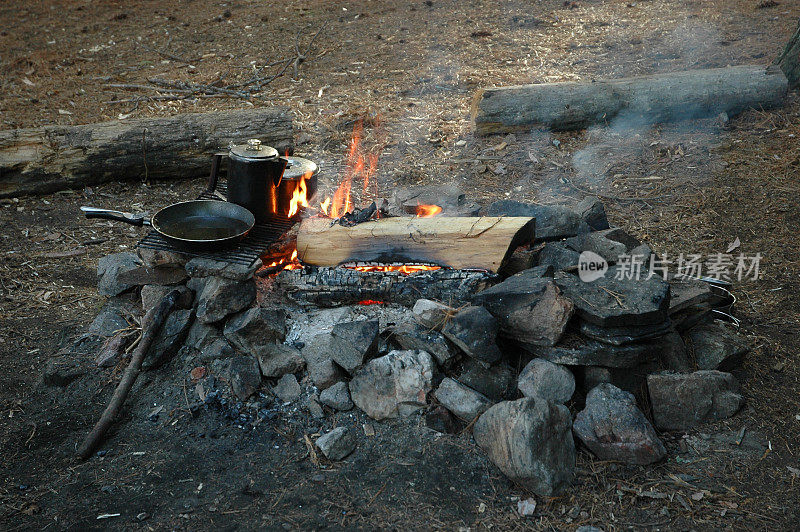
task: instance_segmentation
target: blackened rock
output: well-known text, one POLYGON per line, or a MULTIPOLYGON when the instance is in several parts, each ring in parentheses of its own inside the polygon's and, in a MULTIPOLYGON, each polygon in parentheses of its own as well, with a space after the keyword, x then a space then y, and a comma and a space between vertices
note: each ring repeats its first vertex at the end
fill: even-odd
POLYGON ((109 298, 91 324, 88 329, 88 334, 104 337, 111 337, 121 330, 129 328, 133 320, 133 317, 139 315, 141 311, 137 301, 128 293, 122 296, 109 298))
POLYGON ((608 262, 612 264, 618 262, 620 256, 625 255, 634 247, 640 245, 638 241, 620 229, 609 229, 611 230, 599 231, 573 237, 568 239, 564 242, 567 247, 579 253, 590 251, 602 257, 608 262), (633 244, 633 246, 625 245, 627 244, 633 244))
POLYGON ((518 389, 527 397, 538 397, 557 404, 564 404, 570 400, 575 390, 575 379, 571 371, 565 367, 543 359, 535 358, 528 363, 520 374, 518 380, 518 389))
POLYGON ((472 299, 473 303, 484 307, 499 320, 501 336, 523 343, 537 345, 555 345, 563 335, 573 311, 573 303, 562 295, 552 279, 539 277, 537 271, 526 270, 507 279, 499 284, 475 294, 472 299))
POLYGON ((113 367, 121 358, 125 349, 134 339, 132 334, 120 332, 111 337, 106 338, 95 360, 97 367, 113 367))
POLYGON ((573 422, 566 406, 553 404, 538 398, 524 398, 518 400, 498 403, 486 411, 474 425, 473 434, 476 442, 488 455, 491 461, 507 476, 540 496, 549 497, 563 492, 570 484, 574 476, 575 462, 575 450, 571 427, 573 422))
POLYGON ((592 196, 588 196, 580 201, 574 209, 587 224, 595 231, 600 230, 609 229, 609 224, 605 210, 604 205, 599 198, 592 196))
POLYGON ((236 350, 231 346, 225 338, 221 337, 217 337, 207 345, 199 350, 201 360, 207 363, 216 360, 224 359, 232 357, 237 354, 236 350))
POLYGON ((620 368, 633 367, 661 359, 661 352, 665 347, 664 337, 659 337, 645 342, 616 346, 599 342, 568 332, 562 339, 558 346, 549 346, 521 345, 525 351, 536 357, 545 359, 555 363, 570 366, 602 366, 620 368))
POLYGON ((561 242, 548 242, 539 253, 537 262, 539 266, 547 266, 552 267, 555 271, 566 270, 572 268, 577 268, 579 261, 580 254, 569 248, 561 242))
POLYGON ((303 369, 306 363, 299 350, 293 347, 282 344, 268 344, 270 345, 261 346, 257 357, 262 374, 266 378, 277 378, 289 373, 293 374, 303 369))
POLYGON ((624 278, 625 271, 621 266, 610 266, 604 277, 591 282, 584 282, 578 276, 565 273, 557 273, 554 280, 565 296, 574 303, 577 315, 589 322, 602 326, 626 326, 660 324, 667 320, 670 294, 669 284, 662 279, 655 276, 648 279, 643 274, 639 280, 624 278), (623 278, 617 279, 618 274, 623 278))
POLYGON ((158 285, 162 286, 171 285, 176 285, 186 280, 187 276, 184 268, 167 266, 151 267, 142 265, 137 267, 120 273, 117 280, 121 283, 134 286, 151 285, 158 285))
POLYGON ((582 373, 581 389, 584 394, 588 394, 593 389, 600 384, 606 383, 611 384, 621 389, 634 394, 639 394, 645 390, 647 378, 650 374, 662 371, 662 367, 660 362, 655 361, 630 368, 610 368, 598 366, 587 366, 580 368, 575 368, 582 373))
POLYGON ((78 358, 64 355, 52 357, 47 361, 43 372, 42 379, 43 384, 47 386, 58 387, 65 387, 74 381, 80 378, 87 373, 87 369, 78 358))
POLYGON ((428 428, 437 432, 449 434, 455 434, 461 430, 461 423, 447 409, 442 406, 437 406, 425 414, 425 423, 428 428))
POLYGON ((514 378, 514 371, 508 364, 500 363, 487 367, 483 364, 469 358, 464 361, 463 371, 455 377, 456 380, 476 391, 493 400, 498 401, 504 398, 510 391, 512 387, 514 378))
POLYGON ((218 277, 236 281, 244 281, 252 278, 255 273, 263 264, 260 259, 249 265, 234 263, 206 258, 196 257, 188 261, 185 266, 185 273, 192 277, 218 277))
POLYGON ((98 263, 97 273, 98 277, 98 291, 101 295, 114 296, 118 295, 138 285, 134 283, 126 283, 120 280, 121 275, 138 267, 142 264, 140 259, 136 254, 128 252, 122 252, 108 255, 101 257, 98 263))
POLYGON ((293 374, 287 374, 280 378, 272 390, 275 395, 283 402, 290 402, 299 398, 302 393, 302 390, 296 378, 293 374))
POLYGON ((164 297, 174 290, 178 290, 180 294, 174 307, 182 309, 191 309, 194 298, 194 294, 190 289, 185 286, 166 286, 154 284, 148 284, 141 287, 141 293, 142 307, 145 312, 156 306, 164 297))
POLYGON ((486 411, 493 403, 490 399, 462 384, 450 378, 444 378, 435 393, 435 395, 438 401, 456 416, 464 421, 471 422, 479 415, 486 411))
POLYGON ((222 337, 221 331, 215 326, 195 320, 190 327, 185 343, 200 351, 217 339, 222 337))
POLYGON ((261 376, 257 362, 254 357, 244 356, 237 356, 230 359, 226 366, 226 376, 232 391, 239 399, 244 401, 254 393, 259 388, 261 381, 261 376))
POLYGON ((338 427, 315 440, 316 445, 327 458, 333 461, 342 460, 354 451, 357 445, 354 434, 347 427, 338 427))
POLYGON ((715 320, 700 324, 688 330, 687 337, 691 345, 698 370, 715 369, 722 371, 732 371, 740 366, 744 356, 750 349, 747 342, 720 322, 715 320))
POLYGON ((496 343, 496 339, 499 331, 499 325, 497 319, 483 307, 473 306, 461 310, 447 323, 441 332, 467 355, 477 360, 490 364, 500 359, 501 353, 496 343))
POLYGON ((577 414, 573 427, 574 434, 601 460, 616 460, 631 464, 644 465, 660 461, 666 454, 666 449, 648 420, 637 406, 633 395, 610 384, 600 384, 589 392, 586 399, 586 408, 577 414))
POLYGON ((416 206, 421 205, 436 205, 442 208, 441 214, 445 216, 476 216, 480 209, 480 205, 468 200, 463 192, 455 186, 446 185, 444 186, 421 186, 406 188, 396 188, 392 193, 389 203, 389 213, 393 216, 407 216, 411 214, 416 214, 416 206))
POLYGON ((428 352, 434 356, 440 365, 445 365, 457 355, 457 351, 446 339, 442 334, 437 331, 428 328, 417 323, 403 323, 394 327, 389 330, 389 339, 395 343, 400 349, 407 350, 422 350, 428 352))
POLYGON ((314 394, 307 398, 306 405, 305 405, 311 415, 315 419, 324 419, 325 414, 319 401, 317 394, 314 394))
POLYGON ((232 314, 236 313, 250 306, 256 298, 256 288, 253 280, 239 282, 215 277, 207 279, 197 298, 197 318, 205 323, 212 323, 217 322, 232 314))
POLYGON ((500 200, 489 205, 486 212, 490 216, 501 216, 532 217, 536 218, 536 240, 553 240, 565 238, 590 231, 591 227, 582 218, 580 214, 566 207, 559 205, 537 205, 527 204, 511 200, 500 200))
POLYGON ((666 319, 664 322, 644 325, 620 326, 622 327, 610 326, 601 326, 580 319, 578 325, 580 333, 589 338, 612 345, 619 346, 643 341, 659 337, 669 333, 672 329, 672 324, 670 319, 666 319))
POLYGON ((429 353, 418 351, 392 351, 387 355, 371 360, 358 371, 349 384, 352 401, 369 416, 377 420, 407 416, 425 407, 427 393, 432 390, 435 373, 435 363, 429 353))
MULTIPOLYGON (((175 310, 167 317, 153 341, 145 356, 142 366, 144 370, 156 369, 171 359, 179 350, 188 334, 193 318, 191 310, 182 309, 175 310)), ((144 321, 148 321, 146 316, 144 321)))
POLYGON ((661 343, 662 347, 661 352, 661 361, 664 369, 679 372, 690 372, 694 369, 689 359, 685 343, 681 335, 673 330, 667 334, 655 340, 661 343))
POLYGON ((280 308, 269 308, 255 307, 247 310, 230 318, 225 325, 223 333, 230 343, 243 354, 258 355, 264 347, 284 340, 286 333, 286 312, 280 308))
POLYGON ((669 280, 671 294, 669 312, 671 315, 675 313, 690 309, 702 310, 709 309, 713 298, 713 294, 709 283, 697 279, 687 278, 675 278, 669 280))
POLYGON ((331 332, 331 351, 333 360, 341 367, 351 375, 368 359, 376 353, 380 329, 379 320, 362 320, 335 324, 331 332))
POLYGON ((352 409, 354 405, 351 399, 349 389, 347 383, 343 382, 339 382, 322 391, 319 396, 320 398, 320 402, 336 410, 343 411, 348 411, 352 409))
POLYGON ((415 320, 421 325, 433 330, 440 330, 446 323, 456 312, 456 310, 442 303, 427 299, 418 299, 412 309, 415 320))
POLYGON ((716 421, 733 416, 744 405, 744 398, 739 392, 739 384, 735 377, 729 373, 713 370, 703 370, 686 374, 663 373, 648 376, 647 383, 656 427, 663 430, 685 430, 704 423, 716 421))

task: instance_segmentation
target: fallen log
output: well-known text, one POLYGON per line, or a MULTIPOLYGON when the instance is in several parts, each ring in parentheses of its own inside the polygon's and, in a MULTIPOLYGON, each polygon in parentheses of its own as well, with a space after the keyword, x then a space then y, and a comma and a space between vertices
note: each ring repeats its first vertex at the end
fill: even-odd
POLYGON ((317 266, 337 266, 348 262, 389 264, 404 263, 426 263, 457 269, 480 269, 496 272, 517 247, 533 242, 535 221, 529 217, 451 217, 439 216, 429 218, 407 217, 385 218, 348 227, 340 226, 325 218, 306 218, 300 225, 297 236, 298 257, 302 263, 317 266))
POLYGON ((46 193, 110 181, 168 179, 197 177, 208 173, 212 154, 227 147, 230 142, 255 138, 284 152, 292 149, 292 120, 287 108, 278 107, 175 115, 170 117, 124 120, 73 126, 56 126, 0 131, 0 198, 37 193, 46 193))
POLYGON ((397 271, 383 272, 366 272, 348 268, 325 268, 307 267, 302 269, 284 270, 275 277, 275 284, 287 293, 288 297, 299 304, 308 306, 331 307, 369 302, 394 303, 411 307, 420 298, 431 299, 458 305, 473 294, 499 282, 499 276, 488 272, 443 269, 406 274, 397 271))
POLYGON ((476 94, 471 110, 476 134, 485 135, 537 128, 548 128, 554 130, 572 130, 620 119, 648 123, 665 122, 714 116, 724 112, 731 116, 750 108, 771 108, 781 105, 788 90, 788 82, 785 75, 777 67, 745 66, 733 66, 721 68, 696 70, 609 80, 536 84, 483 89, 476 94))

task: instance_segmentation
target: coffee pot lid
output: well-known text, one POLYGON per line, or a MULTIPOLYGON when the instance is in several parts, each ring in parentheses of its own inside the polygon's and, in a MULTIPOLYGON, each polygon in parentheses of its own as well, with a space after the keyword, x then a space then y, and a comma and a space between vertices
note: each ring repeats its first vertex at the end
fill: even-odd
POLYGON ((307 174, 310 176, 316 175, 318 171, 318 165, 309 159, 299 157, 290 156, 286 157, 288 164, 283 174, 283 180, 296 180, 307 174))
POLYGON ((265 145, 258 139, 250 139, 244 144, 232 144, 229 149, 230 154, 241 158, 258 160, 273 159, 278 157, 278 152, 275 148, 265 145))

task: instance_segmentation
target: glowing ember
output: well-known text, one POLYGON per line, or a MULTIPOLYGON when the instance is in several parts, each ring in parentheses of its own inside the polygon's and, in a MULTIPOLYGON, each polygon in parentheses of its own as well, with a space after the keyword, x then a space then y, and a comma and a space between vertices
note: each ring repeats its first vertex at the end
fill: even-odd
POLYGON ((383 304, 383 302, 382 301, 370 300, 362 300, 356 304, 366 306, 370 305, 383 304))
POLYGON ((435 205, 417 205, 416 210, 416 215, 423 218, 432 217, 442 212, 442 207, 435 205))
POLYGON ((276 259, 262 267, 262 270, 272 270, 272 273, 276 274, 284 270, 291 270, 300 269, 304 266, 299 262, 297 250, 295 249, 289 258, 283 257, 276 259))
POLYGON ((395 265, 367 265, 345 266, 344 267, 364 272, 399 272, 405 274, 412 274, 427 271, 441 270, 440 266, 416 264, 397 264, 395 265))

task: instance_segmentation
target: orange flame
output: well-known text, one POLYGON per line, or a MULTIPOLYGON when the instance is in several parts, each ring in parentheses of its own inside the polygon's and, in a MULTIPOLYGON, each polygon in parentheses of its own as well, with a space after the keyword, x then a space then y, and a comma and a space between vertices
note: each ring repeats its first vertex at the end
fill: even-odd
POLYGON ((363 272, 399 272, 405 274, 412 274, 424 271, 432 271, 441 270, 440 266, 425 265, 419 264, 400 264, 396 265, 368 265, 346 266, 344 267, 363 272))
POLYGON ((442 212, 442 207, 435 205, 417 205, 416 210, 416 215, 423 218, 432 217, 442 212))
POLYGON ((289 210, 287 214, 290 218, 298 212, 300 207, 309 207, 307 195, 307 179, 311 179, 312 173, 304 174, 297 184, 291 198, 290 203, 289 210))

